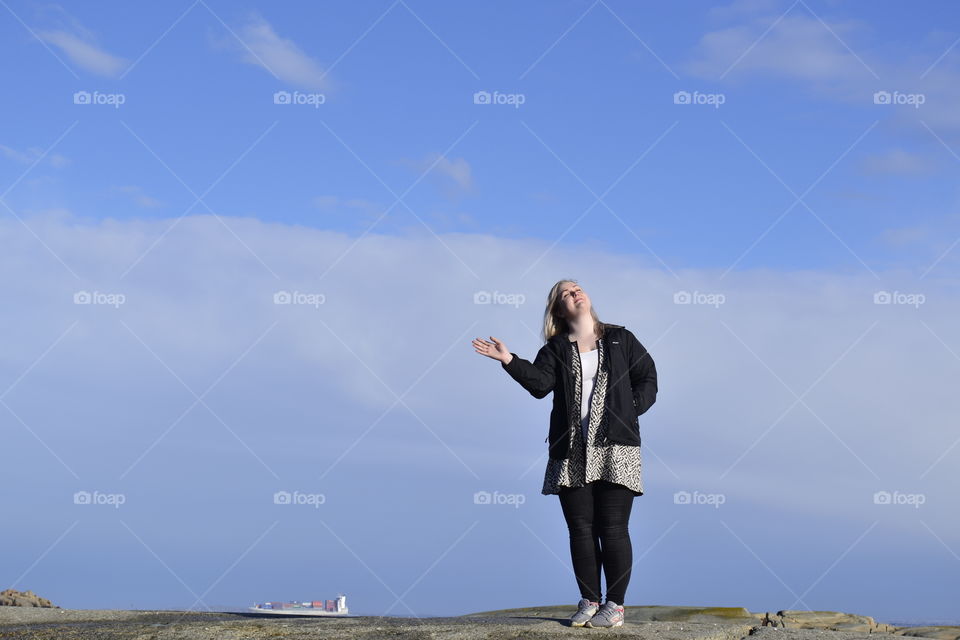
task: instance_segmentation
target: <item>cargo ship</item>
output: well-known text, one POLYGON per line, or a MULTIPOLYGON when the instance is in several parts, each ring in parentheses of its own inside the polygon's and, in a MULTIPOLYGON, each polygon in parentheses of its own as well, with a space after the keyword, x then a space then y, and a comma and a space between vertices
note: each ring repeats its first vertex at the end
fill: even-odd
POLYGON ((338 597, 334 600, 305 601, 301 602, 297 601, 255 603, 253 607, 248 607, 249 611, 267 615, 338 616, 347 615, 346 596, 338 593, 338 597))

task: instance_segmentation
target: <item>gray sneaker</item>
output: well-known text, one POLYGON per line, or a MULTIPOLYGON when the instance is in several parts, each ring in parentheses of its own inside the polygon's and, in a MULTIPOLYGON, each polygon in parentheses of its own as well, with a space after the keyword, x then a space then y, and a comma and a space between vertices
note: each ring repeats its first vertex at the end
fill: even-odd
POLYGON ((585 627, 596 628, 606 628, 622 626, 624 622, 624 607, 612 601, 607 600, 596 614, 585 623, 585 627))
POLYGON ((571 626, 578 627, 583 627, 586 622, 590 620, 592 616, 598 612, 600 606, 600 602, 594 602, 582 597, 578 604, 578 611, 570 618, 571 626))

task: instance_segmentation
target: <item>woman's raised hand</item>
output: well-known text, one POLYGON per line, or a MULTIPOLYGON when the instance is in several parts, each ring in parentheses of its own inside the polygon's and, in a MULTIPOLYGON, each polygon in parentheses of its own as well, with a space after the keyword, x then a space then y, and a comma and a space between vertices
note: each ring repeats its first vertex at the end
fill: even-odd
POLYGON ((509 362, 512 357, 511 353, 505 344, 501 341, 492 336, 489 336, 493 342, 489 342, 476 337, 472 342, 476 352, 501 362, 505 364, 509 362))

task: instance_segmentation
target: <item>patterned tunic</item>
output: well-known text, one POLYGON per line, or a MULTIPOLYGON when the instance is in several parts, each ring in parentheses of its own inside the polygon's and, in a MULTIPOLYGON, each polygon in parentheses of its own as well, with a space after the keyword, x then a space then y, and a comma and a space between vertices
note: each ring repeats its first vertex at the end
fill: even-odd
POLYGON ((584 440, 580 417, 582 385, 582 376, 579 349, 576 341, 570 342, 573 353, 572 361, 575 398, 571 405, 571 425, 575 424, 577 428, 572 429, 569 457, 564 459, 548 459, 542 491, 542 495, 559 494, 560 487, 579 487, 587 483, 600 479, 625 486, 633 491, 635 496, 643 494, 640 446, 614 444, 600 445, 601 439, 607 428, 607 414, 604 410, 604 401, 606 396, 608 367, 604 351, 604 338, 598 341, 598 369, 590 406, 586 443, 584 440))

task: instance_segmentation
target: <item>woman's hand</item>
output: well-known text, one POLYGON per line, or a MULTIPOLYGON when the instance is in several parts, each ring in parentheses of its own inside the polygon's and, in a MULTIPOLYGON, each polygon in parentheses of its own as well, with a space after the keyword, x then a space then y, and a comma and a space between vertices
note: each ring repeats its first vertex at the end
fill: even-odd
POLYGON ((486 341, 476 337, 472 342, 476 352, 499 361, 503 364, 508 364, 513 357, 506 344, 492 336, 489 336, 493 342, 486 341))

